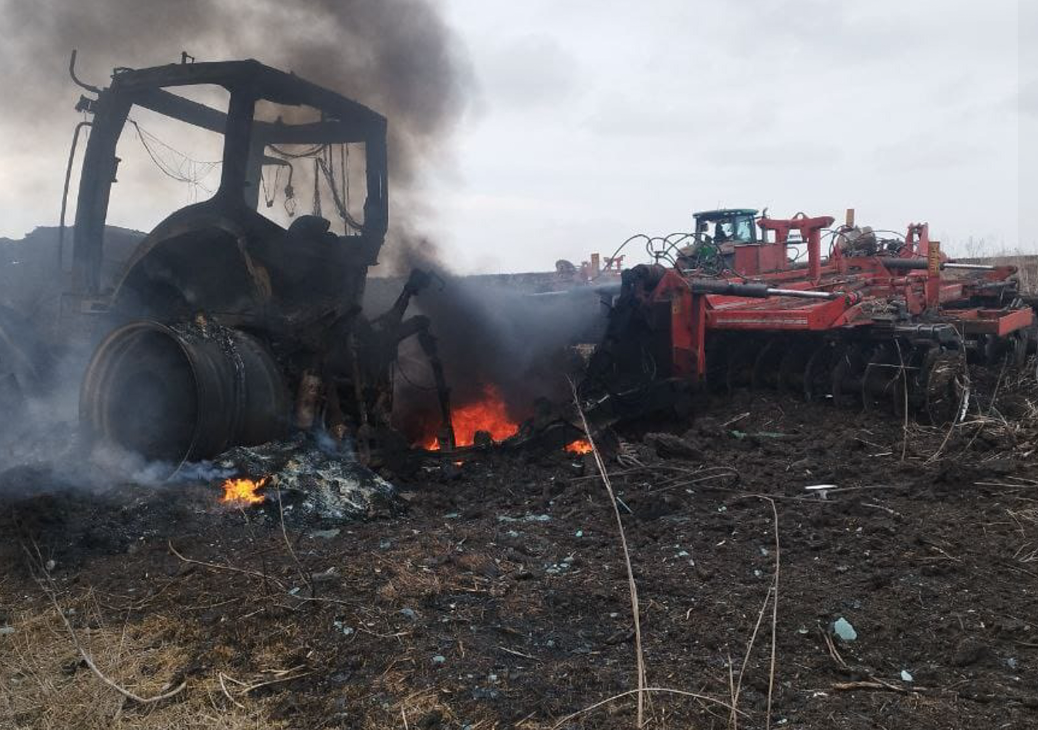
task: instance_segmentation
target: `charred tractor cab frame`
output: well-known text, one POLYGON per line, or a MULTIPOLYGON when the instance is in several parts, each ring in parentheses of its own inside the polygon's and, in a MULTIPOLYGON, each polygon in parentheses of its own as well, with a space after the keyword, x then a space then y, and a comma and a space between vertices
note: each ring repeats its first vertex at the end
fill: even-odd
POLYGON ((89 441, 102 440, 174 465, 216 455, 230 446, 257 444, 283 435, 292 428, 327 430, 335 439, 355 438, 361 455, 373 460, 382 449, 406 446, 392 428, 392 368, 400 340, 415 334, 434 365, 445 423, 443 442, 451 446, 448 394, 426 317, 403 318, 410 299, 430 282, 423 272, 414 273, 391 311, 369 321, 360 312, 368 268, 376 263, 388 226, 386 118, 353 100, 253 60, 187 63, 140 69, 115 69, 109 88, 100 89, 75 78, 75 52, 69 69, 75 82, 94 96, 83 96, 76 108, 93 115, 90 135, 83 158, 73 235, 71 292, 65 297, 65 313, 90 315, 97 335, 105 334, 87 367, 81 391, 80 420, 89 441), (135 106, 223 136, 219 187, 210 199, 174 211, 145 236, 112 282, 101 281, 106 219, 119 164, 115 148, 135 106), (287 229, 257 213, 263 165, 286 165, 285 159, 266 155, 276 145, 301 145, 318 152, 332 145, 362 145, 366 194, 359 222, 329 181, 345 235, 332 234, 329 221, 316 215, 299 215, 287 229), (226 113, 170 91, 203 85, 226 88, 229 99, 226 113), (298 123, 257 118, 257 105, 267 102, 286 107, 310 107, 311 120, 298 123))
MULTIPOLYGON (((74 230, 73 293, 88 296, 98 296, 104 231, 112 184, 116 181, 119 161, 115 149, 133 105, 223 135, 222 173, 218 190, 211 199, 173 214, 179 221, 188 210, 195 219, 202 214, 242 222, 256 214, 260 186, 259 179, 266 145, 360 143, 366 145, 368 197, 364 205, 364 219, 360 233, 371 263, 375 263, 388 226, 388 197, 385 118, 361 104, 299 78, 250 60, 241 61, 188 63, 135 70, 118 68, 106 90, 80 84, 97 94, 97 99, 82 98, 78 107, 93 114, 92 129, 83 162, 74 230), (310 106, 327 116, 322 122, 295 125, 254 120, 254 109, 259 99, 288 106, 310 106), (213 85, 225 88, 231 95, 226 113, 167 91, 169 87, 213 85)), ((167 219, 156 231, 172 228, 167 219)))

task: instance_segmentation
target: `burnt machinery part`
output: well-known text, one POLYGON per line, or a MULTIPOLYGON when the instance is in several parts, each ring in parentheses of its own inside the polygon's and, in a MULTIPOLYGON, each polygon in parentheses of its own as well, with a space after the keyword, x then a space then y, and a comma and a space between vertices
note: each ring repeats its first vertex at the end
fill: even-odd
POLYGON ((281 375, 270 353, 259 340, 243 332, 211 324, 172 327, 145 320, 128 323, 111 333, 98 347, 87 369, 81 390, 80 421, 87 437, 94 442, 110 443, 151 460, 170 464, 173 472, 183 463, 212 457, 234 445, 255 445, 283 436, 288 424, 289 398, 281 375))

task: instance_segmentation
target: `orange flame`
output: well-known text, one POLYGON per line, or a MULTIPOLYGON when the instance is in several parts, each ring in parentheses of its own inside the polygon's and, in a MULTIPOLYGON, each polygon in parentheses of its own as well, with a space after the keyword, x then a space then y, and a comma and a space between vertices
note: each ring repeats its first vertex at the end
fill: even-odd
POLYGON ((584 454, 592 452, 592 447, 589 441, 585 439, 578 439, 566 445, 565 450, 570 453, 577 454, 584 454))
MULTIPOLYGON (((495 441, 502 441, 518 432, 519 424, 508 414, 506 405, 498 389, 491 384, 484 389, 484 399, 463 405, 452 410, 452 421, 457 447, 473 445, 477 430, 488 432, 495 441)), ((422 447, 428 450, 438 450, 439 446, 435 434, 424 439, 422 447)))
POLYGON ((224 493, 220 501, 224 503, 247 504, 257 504, 265 501, 265 497, 256 493, 268 482, 268 477, 264 477, 257 481, 249 479, 226 479, 223 484, 224 493))

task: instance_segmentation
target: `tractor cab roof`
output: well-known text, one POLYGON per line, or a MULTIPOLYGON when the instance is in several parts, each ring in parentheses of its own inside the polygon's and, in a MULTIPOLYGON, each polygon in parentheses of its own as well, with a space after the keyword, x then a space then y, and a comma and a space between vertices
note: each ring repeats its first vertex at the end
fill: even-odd
POLYGON ((756 216, 759 211, 755 209, 741 208, 735 208, 731 209, 721 209, 697 212, 693 214, 696 220, 708 221, 710 222, 730 218, 736 216, 742 216, 749 215, 756 216))
POLYGON ((227 113, 167 91, 169 87, 204 85, 209 84, 224 87, 234 96, 239 94, 288 106, 310 106, 323 112, 325 121, 311 124, 286 124, 279 120, 272 122, 254 121, 254 131, 267 141, 277 143, 313 143, 327 137, 340 141, 347 139, 364 140, 385 131, 386 119, 364 105, 294 75, 270 67, 252 59, 235 61, 184 63, 138 69, 116 68, 108 94, 131 96, 135 104, 187 123, 221 133, 226 129, 227 113))

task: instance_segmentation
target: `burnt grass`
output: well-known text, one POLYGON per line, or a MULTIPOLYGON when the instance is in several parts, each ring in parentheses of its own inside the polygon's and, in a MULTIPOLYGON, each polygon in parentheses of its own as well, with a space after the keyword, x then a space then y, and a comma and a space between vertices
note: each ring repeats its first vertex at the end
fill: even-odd
MULTIPOLYGON (((170 686, 186 680, 186 690, 164 704, 193 702, 221 675, 241 681, 229 693, 205 691, 210 715, 257 709, 256 727, 337 728, 554 728, 635 727, 634 697, 629 695, 565 721, 566 716, 636 687, 634 644, 627 579, 611 507, 590 456, 487 453, 459 467, 430 460, 410 478, 393 477, 401 492, 399 509, 358 523, 282 525, 276 505, 238 510, 218 504, 216 485, 114 488, 100 495, 61 489, 6 499, 0 508, 0 625, 10 623, 16 633, 0 638, 4 682, 20 677, 8 647, 26 618, 55 612, 39 578, 46 560, 59 602, 94 595, 96 622, 118 627, 163 618, 152 644, 177 647, 183 658, 170 686)), ((771 728, 962 728, 1038 726, 1038 480, 1035 431, 1015 421, 987 417, 953 430, 904 424, 888 414, 847 411, 782 397, 743 394, 712 404, 693 422, 641 424, 604 439, 602 449, 618 495, 638 586, 648 686, 688 691, 731 703, 730 674, 737 678, 780 560, 771 728), (826 639, 840 616, 855 627, 857 640, 826 639), (778 514, 779 556, 776 552, 772 506, 778 514)), ((765 728, 771 657, 772 609, 768 605, 744 670, 736 720, 740 728, 765 728)), ((648 727, 733 727, 727 708, 682 695, 652 693, 647 704, 648 727)), ((65 649, 73 670, 53 682, 94 682, 69 641, 65 649)), ((36 727, 42 708, 20 706, 0 727, 36 727)), ((130 727, 151 727, 145 712, 130 727)))

